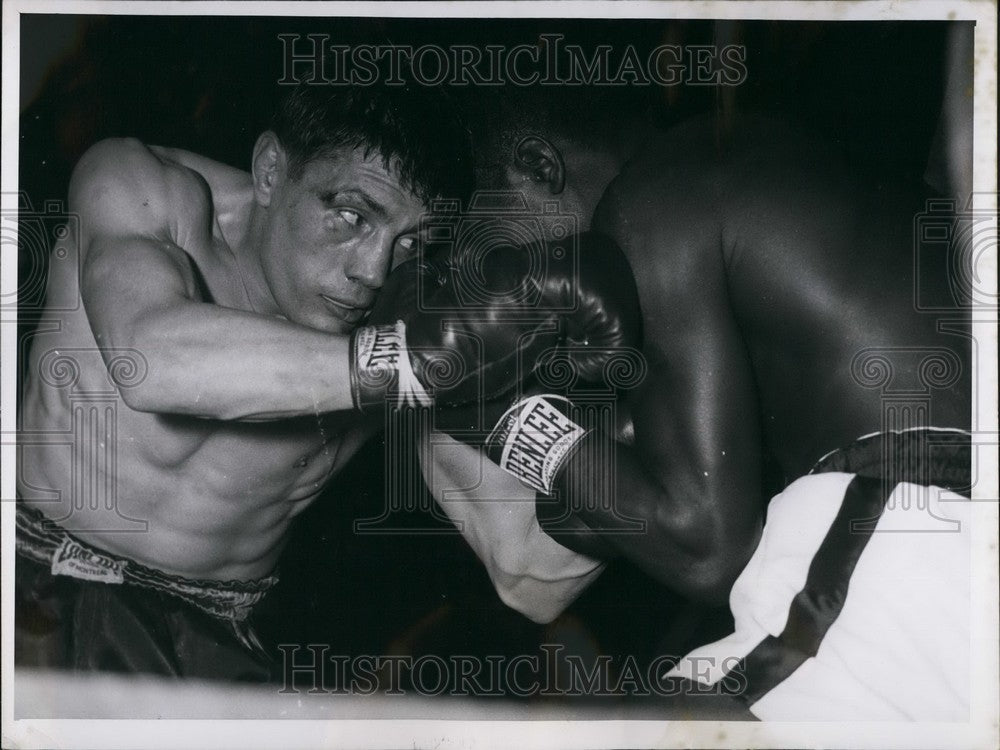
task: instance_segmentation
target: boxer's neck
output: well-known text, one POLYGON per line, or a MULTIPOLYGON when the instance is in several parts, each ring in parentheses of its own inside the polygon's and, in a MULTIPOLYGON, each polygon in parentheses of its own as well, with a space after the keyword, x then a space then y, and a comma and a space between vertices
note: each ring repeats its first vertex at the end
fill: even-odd
POLYGON ((570 209, 578 213, 579 229, 584 231, 588 230, 598 203, 610 183, 619 173, 624 163, 614 154, 591 150, 568 150, 564 157, 566 168, 566 187, 564 193, 564 199, 570 209))
POLYGON ((251 195, 250 206, 247 211, 247 218, 243 225, 245 229, 239 241, 231 245, 233 253, 234 272, 237 276, 246 294, 250 311, 265 314, 272 314, 280 312, 268 285, 263 269, 261 257, 262 244, 269 233, 267 210, 254 200, 251 195))
POLYGON ((632 122, 625 125, 615 140, 598 146, 581 144, 565 141, 559 146, 566 166, 566 198, 573 203, 580 216, 580 230, 588 229, 597 206, 611 182, 616 178, 624 167, 658 130, 643 122, 632 122))

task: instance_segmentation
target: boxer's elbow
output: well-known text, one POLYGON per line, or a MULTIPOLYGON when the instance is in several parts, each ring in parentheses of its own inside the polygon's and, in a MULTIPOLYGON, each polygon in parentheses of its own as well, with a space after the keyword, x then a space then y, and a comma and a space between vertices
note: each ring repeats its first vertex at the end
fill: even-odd
POLYGON ((177 404, 176 399, 172 400, 167 397, 171 394, 162 388, 155 378, 151 378, 146 382, 142 382, 134 385, 117 383, 119 396, 124 404, 132 411, 149 414, 182 413, 177 404))
POLYGON ((119 396, 124 404, 131 410, 136 412, 151 413, 158 412, 155 396, 149 389, 140 385, 136 387, 123 387, 119 386, 118 391, 119 396))
POLYGON ((509 607, 537 624, 546 624, 555 620, 604 569, 604 564, 564 550, 565 555, 549 556, 528 550, 521 550, 520 555, 502 554, 491 557, 486 566, 498 597, 509 607))
POLYGON ((497 595, 504 604, 530 620, 538 624, 547 624, 558 618, 580 594, 604 569, 604 564, 596 564, 594 568, 585 572, 576 571, 570 577, 551 580, 527 571, 523 571, 513 575, 499 574, 490 575, 497 595))
POLYGON ((109 377, 116 386, 121 400, 132 411, 147 413, 156 413, 164 411, 166 390, 164 382, 165 369, 163 362, 170 360, 161 356, 165 347, 150 334, 146 334, 146 327, 138 321, 129 327, 124 326, 105 337, 116 344, 105 352, 105 363, 109 377))
POLYGON ((533 581, 526 576, 514 576, 512 577, 494 577, 493 581, 495 590, 500 599, 504 604, 537 624, 547 624, 553 621, 560 615, 564 608, 561 603, 545 597, 538 597, 532 586, 533 581))
POLYGON ((529 568, 524 550, 518 550, 508 546, 502 546, 497 549, 484 561, 492 583, 498 596, 504 604, 537 623, 547 623, 556 617, 562 611, 552 606, 552 600, 545 597, 539 597, 532 587, 533 577, 529 568))
POLYGON ((735 563, 738 557, 721 554, 696 561, 691 568, 684 593, 692 598, 710 605, 723 605, 727 603, 733 586, 744 566, 735 563))
POLYGON ((762 525, 759 519, 746 519, 736 522, 731 518, 713 521, 703 519, 687 528, 682 545, 686 552, 685 572, 678 578, 675 571, 672 575, 664 570, 663 582, 672 585, 686 595, 709 604, 718 605, 727 603, 730 592, 736 580, 748 563, 758 543, 762 525))

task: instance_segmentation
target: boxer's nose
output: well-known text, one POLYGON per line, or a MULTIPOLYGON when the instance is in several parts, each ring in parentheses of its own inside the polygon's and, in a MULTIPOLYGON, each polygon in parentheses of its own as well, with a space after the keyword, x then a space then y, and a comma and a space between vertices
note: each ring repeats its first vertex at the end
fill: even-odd
POLYGON ((347 278, 370 289, 377 289, 381 287, 388 272, 391 260, 393 243, 390 239, 379 237, 356 248, 346 262, 344 271, 347 278))

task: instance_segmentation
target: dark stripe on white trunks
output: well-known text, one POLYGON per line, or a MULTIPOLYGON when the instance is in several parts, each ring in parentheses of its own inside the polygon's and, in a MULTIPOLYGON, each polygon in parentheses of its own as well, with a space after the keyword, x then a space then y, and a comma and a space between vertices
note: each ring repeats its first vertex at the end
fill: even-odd
POLYGON ((856 474, 849 484, 838 512, 810 564, 805 585, 792 601, 785 627, 778 636, 768 636, 734 667, 745 679, 726 683, 741 685, 737 695, 749 707, 787 678, 808 659, 816 655, 824 637, 842 611, 853 572, 884 510, 886 502, 899 482, 939 486, 966 495, 971 485, 971 439, 968 433, 956 431, 914 430, 870 436, 824 458, 811 473, 844 472, 856 474))
POLYGON ((816 655, 824 637, 843 609, 853 571, 874 530, 874 526, 852 531, 852 521, 859 518, 872 518, 880 515, 888 496, 880 479, 855 476, 847 488, 841 507, 810 565, 805 586, 793 599, 784 630, 777 637, 769 635, 746 656, 735 669, 742 671, 744 679, 740 697, 749 706, 786 679, 809 658, 816 655))

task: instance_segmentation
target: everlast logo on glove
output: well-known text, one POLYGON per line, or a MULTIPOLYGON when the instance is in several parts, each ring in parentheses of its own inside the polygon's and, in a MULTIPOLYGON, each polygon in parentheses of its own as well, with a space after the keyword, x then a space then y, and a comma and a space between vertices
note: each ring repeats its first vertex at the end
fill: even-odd
POLYGON ((357 329, 354 333, 351 346, 352 364, 351 368, 352 390, 355 404, 360 407, 374 405, 387 400, 398 406, 427 406, 430 402, 429 396, 414 375, 406 345, 406 330, 403 321, 398 321, 394 324, 368 326, 357 329))
POLYGON ((572 453, 573 448, 588 433, 563 413, 571 405, 567 399, 557 396, 532 396, 520 402, 509 411, 488 440, 489 445, 502 445, 499 466, 535 490, 546 493, 551 492, 552 484, 559 470, 572 453))
POLYGON ((67 536, 53 555, 51 569, 52 575, 64 575, 80 579, 112 583, 124 583, 124 562, 116 560, 84 547, 67 536))
POLYGON ((401 334, 394 325, 392 326, 374 326, 360 330, 357 342, 358 352, 358 362, 365 375, 371 375, 378 379, 385 378, 387 373, 393 373, 398 367, 399 354, 403 346, 401 334))

